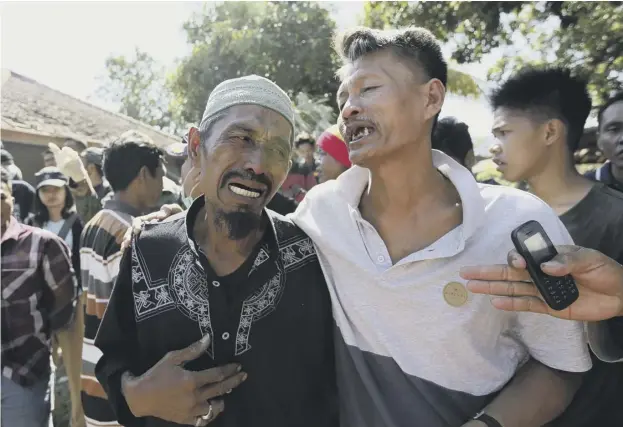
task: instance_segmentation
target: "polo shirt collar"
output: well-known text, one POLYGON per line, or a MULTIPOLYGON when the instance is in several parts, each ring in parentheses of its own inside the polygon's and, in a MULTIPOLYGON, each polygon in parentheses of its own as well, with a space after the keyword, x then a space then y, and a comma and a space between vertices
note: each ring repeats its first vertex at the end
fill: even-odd
MULTIPOLYGON (((481 227, 485 212, 485 203, 480 193, 480 188, 472 173, 449 156, 437 150, 432 150, 433 165, 445 176, 450 180, 455 187, 461 199, 463 212, 462 231, 462 239, 467 240, 475 235, 481 227)), ((359 214, 359 206, 362 194, 369 184, 371 179, 370 170, 357 166, 353 166, 336 179, 336 188, 340 197, 346 201, 351 209, 359 214)))

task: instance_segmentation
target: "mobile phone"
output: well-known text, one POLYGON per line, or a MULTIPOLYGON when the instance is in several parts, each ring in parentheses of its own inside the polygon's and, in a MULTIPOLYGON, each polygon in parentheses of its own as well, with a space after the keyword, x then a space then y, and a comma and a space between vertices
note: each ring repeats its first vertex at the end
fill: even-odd
POLYGON ((579 295, 574 279, 569 275, 558 277, 547 275, 541 270, 540 265, 554 258, 558 253, 544 229, 537 221, 531 220, 512 231, 511 238, 516 249, 526 262, 528 272, 547 304, 553 309, 559 311, 564 309, 576 301, 579 295))

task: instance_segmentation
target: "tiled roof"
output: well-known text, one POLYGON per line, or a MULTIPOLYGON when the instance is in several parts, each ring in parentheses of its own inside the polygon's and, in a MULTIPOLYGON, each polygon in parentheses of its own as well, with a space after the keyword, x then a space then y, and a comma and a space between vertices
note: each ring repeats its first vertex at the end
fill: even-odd
POLYGON ((137 130, 146 134, 160 147, 164 147, 172 143, 179 142, 179 138, 161 131, 124 115, 111 112, 53 89, 26 77, 7 70, 2 70, 1 101, 2 128, 20 131, 37 133, 63 137, 76 137, 86 142, 92 143, 107 144, 111 142, 124 132, 128 130, 137 130))

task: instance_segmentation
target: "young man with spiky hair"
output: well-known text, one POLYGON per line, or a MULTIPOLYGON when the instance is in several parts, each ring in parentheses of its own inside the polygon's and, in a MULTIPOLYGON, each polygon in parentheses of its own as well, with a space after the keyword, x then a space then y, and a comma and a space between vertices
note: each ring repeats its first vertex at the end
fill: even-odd
MULTIPOLYGON (((577 245, 595 249, 623 263, 623 195, 602 183, 596 183, 580 175, 574 166, 573 155, 578 146, 591 105, 585 81, 560 68, 528 68, 513 76, 492 94, 491 101, 494 112, 493 134, 498 140, 491 150, 499 169, 508 181, 527 181, 531 192, 549 204, 558 215, 577 245)), ((555 424, 564 427, 586 426, 620 426, 622 414, 615 416, 622 390, 623 364, 605 364, 594 358, 592 371, 585 377, 583 384, 567 411, 555 424)))

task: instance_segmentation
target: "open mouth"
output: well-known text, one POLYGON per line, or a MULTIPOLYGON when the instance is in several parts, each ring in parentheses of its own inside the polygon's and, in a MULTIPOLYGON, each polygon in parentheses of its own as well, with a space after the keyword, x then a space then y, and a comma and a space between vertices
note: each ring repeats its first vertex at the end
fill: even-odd
POLYGON ((254 199, 261 197, 264 192, 263 190, 255 189, 246 186, 238 183, 231 183, 227 185, 231 192, 239 196, 254 199))
POLYGON ((376 130, 372 127, 368 126, 357 126, 354 130, 351 135, 350 142, 358 142, 363 139, 371 135, 376 130))

